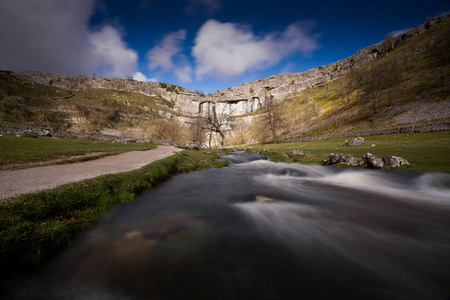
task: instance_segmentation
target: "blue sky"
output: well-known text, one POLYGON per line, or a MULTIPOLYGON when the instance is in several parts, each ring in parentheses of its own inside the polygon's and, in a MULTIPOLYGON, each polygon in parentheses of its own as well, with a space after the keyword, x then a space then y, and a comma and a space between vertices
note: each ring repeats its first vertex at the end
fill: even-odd
POLYGON ((79 74, 114 77, 132 76, 140 80, 153 80, 176 84, 192 90, 200 90, 207 93, 277 74, 289 72, 299 72, 331 63, 349 56, 361 49, 381 41, 389 33, 410 29, 423 23, 427 17, 433 17, 450 11, 450 0, 404 1, 349 1, 239 0, 127 0, 0 0, 0 69, 17 71, 34 70, 71 75, 79 74))

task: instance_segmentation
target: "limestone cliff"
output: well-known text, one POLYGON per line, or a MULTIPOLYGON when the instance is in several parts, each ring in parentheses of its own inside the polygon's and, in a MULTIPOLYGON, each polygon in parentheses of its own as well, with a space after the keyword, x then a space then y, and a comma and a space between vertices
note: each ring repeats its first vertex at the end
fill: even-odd
POLYGON ((282 101, 303 90, 323 84, 331 80, 342 77, 350 71, 365 63, 383 55, 389 51, 403 44, 409 39, 437 26, 450 19, 450 14, 446 14, 439 17, 434 18, 415 28, 377 44, 361 50, 349 57, 331 64, 299 73, 291 73, 276 75, 216 92, 206 96, 175 85, 153 82, 141 82, 129 79, 109 78, 89 78, 85 76, 72 77, 63 75, 30 71, 19 73, 10 72, 15 76, 35 82, 75 91, 83 89, 94 88, 114 89, 142 93, 149 96, 160 97, 170 102, 174 111, 188 116, 192 116, 208 111, 213 104, 220 111, 227 111, 236 116, 250 113, 264 106, 267 97, 272 97, 278 102, 282 101))

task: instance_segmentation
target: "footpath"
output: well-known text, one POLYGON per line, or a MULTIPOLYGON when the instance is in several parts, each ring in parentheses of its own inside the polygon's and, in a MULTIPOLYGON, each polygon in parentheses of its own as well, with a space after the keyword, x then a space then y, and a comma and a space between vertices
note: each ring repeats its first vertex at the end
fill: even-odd
POLYGON ((5 199, 19 195, 57 187, 57 186, 96 177, 103 175, 124 172, 134 170, 152 162, 172 155, 182 150, 172 146, 159 146, 158 148, 146 151, 135 151, 124 153, 117 155, 104 157, 99 159, 82 162, 68 164, 47 166, 16 170, 0 171, 0 199, 5 199))

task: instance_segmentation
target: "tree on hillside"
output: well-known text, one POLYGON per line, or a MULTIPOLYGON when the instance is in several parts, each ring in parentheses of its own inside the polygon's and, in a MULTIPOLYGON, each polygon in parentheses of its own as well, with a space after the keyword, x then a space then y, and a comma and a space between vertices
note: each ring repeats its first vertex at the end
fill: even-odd
POLYGON ((188 130, 188 138, 190 142, 197 144, 202 144, 205 142, 206 138, 205 128, 207 127, 206 124, 205 119, 204 119, 200 117, 196 117, 190 124, 188 130))
POLYGON ((372 122, 376 124, 376 117, 378 113, 381 102, 381 98, 380 96, 382 89, 384 79, 383 76, 385 71, 378 65, 365 69, 361 68, 358 72, 356 76, 357 86, 360 91, 359 100, 363 103, 369 103, 371 111, 372 118, 372 122))
POLYGON ((165 140, 169 140, 175 142, 179 144, 183 143, 185 139, 185 129, 182 122, 172 116, 173 117, 167 118, 162 117, 158 119, 153 122, 152 127, 153 136, 157 139, 165 140))
POLYGON ((266 105, 264 109, 266 111, 258 117, 253 124, 254 134, 255 138, 261 141, 263 141, 270 137, 271 137, 273 143, 278 142, 277 137, 280 132, 284 126, 284 113, 280 105, 276 105, 272 94, 266 98, 266 105))
POLYGON ((349 76, 348 78, 350 79, 346 80, 341 80, 341 83, 339 91, 339 104, 343 106, 347 109, 349 108, 352 101, 351 96, 351 95, 355 89, 355 83, 353 79, 349 76))
POLYGON ((359 100, 363 103, 369 103, 371 110, 372 118, 372 122, 376 123, 377 115, 383 104, 392 105, 399 92, 399 86, 403 79, 402 72, 399 61, 391 60, 387 61, 380 61, 367 68, 362 68, 358 70, 355 77, 356 79, 356 88, 359 89, 359 100), (388 103, 383 103, 383 99, 387 99, 388 103))

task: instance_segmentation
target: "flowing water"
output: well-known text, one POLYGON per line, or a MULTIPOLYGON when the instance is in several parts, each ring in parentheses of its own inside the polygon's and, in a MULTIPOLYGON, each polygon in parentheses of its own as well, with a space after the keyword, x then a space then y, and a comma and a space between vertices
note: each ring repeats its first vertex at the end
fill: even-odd
POLYGON ((221 169, 211 169, 181 175, 137 197, 134 203, 121 206, 83 236, 65 253, 58 257, 36 276, 16 289, 10 298, 43 299, 324 299, 450 299, 450 174, 336 168, 271 162, 254 155, 239 152, 222 157, 232 162, 231 166, 221 169))

